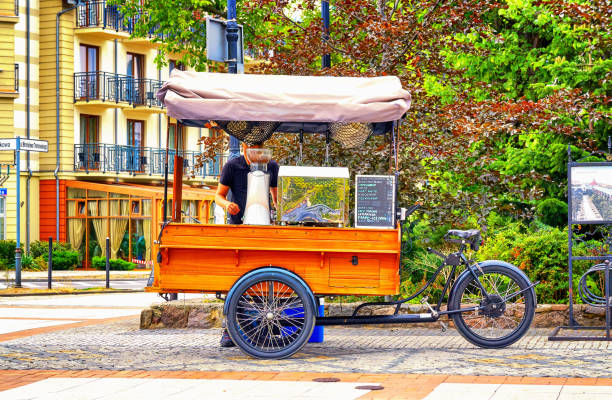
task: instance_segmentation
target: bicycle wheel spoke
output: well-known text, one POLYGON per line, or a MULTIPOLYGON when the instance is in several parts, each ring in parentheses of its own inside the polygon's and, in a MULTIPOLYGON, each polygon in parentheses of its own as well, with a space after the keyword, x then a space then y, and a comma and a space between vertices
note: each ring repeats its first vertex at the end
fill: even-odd
POLYGON ((499 339, 509 336, 517 330, 525 317, 524 296, 519 285, 511 276, 498 272, 489 272, 485 271, 478 276, 478 280, 489 296, 484 296, 477 282, 473 278, 465 287, 460 299, 459 310, 477 306, 479 310, 461 313, 460 317, 468 328, 477 336, 488 339, 499 339))

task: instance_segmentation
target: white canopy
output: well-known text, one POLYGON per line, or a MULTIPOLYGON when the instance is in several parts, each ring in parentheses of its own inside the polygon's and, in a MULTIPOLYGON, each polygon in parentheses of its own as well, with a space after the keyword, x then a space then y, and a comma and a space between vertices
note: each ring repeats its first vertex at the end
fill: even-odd
POLYGON ((369 78, 266 75, 205 73, 174 69, 170 78, 157 93, 157 98, 165 104, 169 116, 181 120, 255 121, 300 122, 386 122, 400 119, 410 107, 411 97, 408 91, 403 89, 398 78, 393 76, 369 78))

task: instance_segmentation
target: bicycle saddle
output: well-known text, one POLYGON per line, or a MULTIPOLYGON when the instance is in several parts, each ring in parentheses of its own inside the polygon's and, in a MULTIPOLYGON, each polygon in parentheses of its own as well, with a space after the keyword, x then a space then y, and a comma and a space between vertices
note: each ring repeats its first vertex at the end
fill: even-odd
POLYGON ((468 240, 480 237, 480 230, 476 229, 471 229, 469 230, 449 230, 446 234, 445 236, 453 236, 468 240))

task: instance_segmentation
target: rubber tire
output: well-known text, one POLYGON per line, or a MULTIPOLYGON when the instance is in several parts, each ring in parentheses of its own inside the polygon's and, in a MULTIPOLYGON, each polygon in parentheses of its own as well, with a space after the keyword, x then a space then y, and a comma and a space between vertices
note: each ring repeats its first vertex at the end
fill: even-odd
MULTIPOLYGON (((463 320, 460 313, 451 314, 456 328, 463 337, 471 343, 480 347, 487 348, 504 348, 514 343, 524 336, 530 326, 535 314, 536 299, 533 289, 523 292, 525 299, 525 317, 521 322, 518 329, 509 336, 499 339, 487 339, 473 333, 463 320)), ((483 273, 502 273, 511 278, 517 283, 520 289, 524 289, 532 284, 523 274, 501 265, 490 265, 482 267, 483 273)), ((474 277, 470 275, 468 278, 462 280, 454 293, 455 295, 449 301, 449 310, 455 310, 460 309, 460 303, 463 293, 470 283, 474 281, 474 277)), ((479 270, 475 270, 478 276, 482 275, 479 270)))
POLYGON ((226 323, 229 334, 233 341, 244 353, 255 358, 264 359, 282 359, 287 358, 298 352, 309 340, 313 332, 315 325, 315 309, 311 299, 310 289, 306 287, 296 279, 287 274, 267 271, 255 274, 238 285, 233 292, 232 297, 226 300, 229 301, 226 323), (236 316, 237 304, 242 294, 250 287, 258 282, 267 280, 275 280, 291 287, 301 300, 304 305, 304 328, 296 341, 276 352, 265 352, 254 348, 247 344, 239 333, 236 320, 236 316))

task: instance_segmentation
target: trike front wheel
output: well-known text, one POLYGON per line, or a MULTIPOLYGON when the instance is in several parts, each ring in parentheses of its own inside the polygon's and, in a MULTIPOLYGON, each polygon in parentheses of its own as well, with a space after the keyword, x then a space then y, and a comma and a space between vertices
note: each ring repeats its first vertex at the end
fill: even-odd
POLYGON ((471 273, 464 279, 459 281, 453 297, 449 300, 449 310, 466 310, 451 315, 459 333, 470 342, 478 346, 488 348, 500 348, 508 346, 521 338, 529 328, 535 313, 535 298, 533 289, 528 289, 530 282, 522 273, 502 265, 489 265, 475 270, 478 280, 471 273), (486 295, 482 291, 481 287, 485 289, 486 295))
POLYGON ((289 357, 301 349, 309 339, 313 331, 315 322, 314 309, 309 290, 296 279, 290 276, 274 272, 263 272, 254 275, 238 285, 229 299, 227 318, 227 327, 230 335, 235 344, 243 351, 249 355, 257 358, 272 359, 280 359, 289 357))

